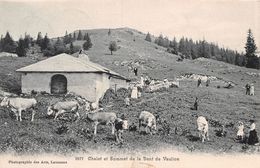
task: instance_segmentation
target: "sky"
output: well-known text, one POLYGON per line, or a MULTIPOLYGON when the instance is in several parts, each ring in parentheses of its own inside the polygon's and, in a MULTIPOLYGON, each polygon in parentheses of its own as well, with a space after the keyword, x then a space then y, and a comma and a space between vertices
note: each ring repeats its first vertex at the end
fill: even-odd
POLYGON ((12 37, 16 40, 27 32, 35 38, 38 32, 47 33, 49 37, 64 36, 66 29, 69 33, 81 29, 110 28, 128 27, 136 29, 145 33, 149 32, 156 36, 162 34, 170 39, 174 37, 181 38, 182 36, 198 40, 204 39, 210 42, 216 43, 220 46, 244 52, 244 48, 248 29, 251 28, 258 48, 260 49, 260 0, 73 0, 55 0, 50 1, 42 0, 14 0, 6 1, 0 0, 0 34, 5 35, 6 31, 9 31, 12 37))

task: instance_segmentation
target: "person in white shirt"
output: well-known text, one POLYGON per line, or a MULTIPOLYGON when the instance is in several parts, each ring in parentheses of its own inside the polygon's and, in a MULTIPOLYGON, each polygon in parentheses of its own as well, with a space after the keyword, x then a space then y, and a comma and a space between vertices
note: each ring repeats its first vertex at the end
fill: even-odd
POLYGON ((130 106, 130 101, 129 97, 126 97, 125 99, 125 103, 126 107, 130 106))
POLYGON ((237 141, 238 139, 241 143, 244 139, 244 126, 243 122, 239 121, 238 124, 237 138, 237 141))
POLYGON ((254 120, 250 120, 250 127, 249 131, 248 144, 251 145, 258 145, 259 143, 259 141, 256 130, 255 131, 256 125, 254 120))
POLYGON ((142 75, 141 75, 140 80, 140 84, 142 88, 144 85, 144 79, 142 75))
POLYGON ((137 86, 134 86, 132 89, 131 98, 133 99, 137 99, 138 97, 138 90, 137 86))

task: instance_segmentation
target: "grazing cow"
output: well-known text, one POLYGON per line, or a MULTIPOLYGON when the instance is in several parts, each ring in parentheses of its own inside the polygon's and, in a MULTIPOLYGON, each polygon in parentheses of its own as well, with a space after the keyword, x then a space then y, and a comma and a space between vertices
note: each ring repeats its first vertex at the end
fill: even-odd
POLYGON ((4 98, 1 103, 1 106, 4 107, 10 107, 12 112, 14 112, 16 116, 16 120, 19 121, 19 120, 22 121, 22 119, 21 115, 22 111, 29 110, 27 109, 32 109, 32 116, 31 121, 35 120, 34 119, 35 111, 34 109, 37 103, 37 101, 33 98, 12 98, 4 97, 4 98))
POLYGON ((124 130, 128 129, 128 121, 126 120, 122 120, 121 118, 117 118, 115 121, 115 126, 116 136, 116 140, 118 143, 123 141, 122 136, 124 130))
POLYGON ((148 132, 148 127, 150 131, 150 134, 154 133, 151 131, 156 131, 156 120, 155 116, 151 113, 147 111, 142 111, 139 116, 139 128, 140 130, 141 126, 145 127, 145 130, 147 134, 148 132))
POLYGON ((199 134, 200 139, 201 137, 201 139, 203 143, 206 138, 208 139, 206 140, 209 140, 208 129, 208 123, 205 117, 201 116, 197 118, 197 123, 199 134))
POLYGON ((76 114, 79 119, 80 116, 78 112, 79 105, 77 101, 65 101, 63 102, 58 102, 52 105, 47 108, 47 115, 55 115, 54 120, 56 120, 58 116, 66 112, 71 112, 76 114))
POLYGON ((92 113, 87 113, 87 119, 92 122, 94 123, 94 135, 98 134, 97 133, 97 125, 100 124, 106 125, 111 124, 112 132, 113 136, 114 135, 115 129, 115 121, 117 118, 116 114, 112 112, 90 112, 92 113))

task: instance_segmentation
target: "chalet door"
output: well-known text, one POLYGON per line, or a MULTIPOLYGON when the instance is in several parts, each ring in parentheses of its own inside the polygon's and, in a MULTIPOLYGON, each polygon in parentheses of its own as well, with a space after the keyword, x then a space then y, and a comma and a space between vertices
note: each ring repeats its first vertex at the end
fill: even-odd
POLYGON ((51 79, 51 93, 54 94, 63 94, 67 93, 67 80, 65 76, 63 75, 54 75, 51 79))

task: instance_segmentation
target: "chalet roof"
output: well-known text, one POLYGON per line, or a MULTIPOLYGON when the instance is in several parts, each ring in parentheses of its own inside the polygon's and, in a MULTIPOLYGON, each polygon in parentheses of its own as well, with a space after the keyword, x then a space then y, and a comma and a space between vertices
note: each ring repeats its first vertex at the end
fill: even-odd
POLYGON ((31 72, 46 73, 48 72, 53 73, 51 72, 60 73, 88 73, 92 72, 97 73, 105 73, 110 74, 117 77, 128 80, 124 77, 119 74, 104 67, 98 64, 94 63, 90 61, 83 60, 79 58, 74 57, 68 54, 63 53, 49 58, 30 65, 16 70, 18 72, 31 72))

